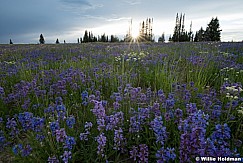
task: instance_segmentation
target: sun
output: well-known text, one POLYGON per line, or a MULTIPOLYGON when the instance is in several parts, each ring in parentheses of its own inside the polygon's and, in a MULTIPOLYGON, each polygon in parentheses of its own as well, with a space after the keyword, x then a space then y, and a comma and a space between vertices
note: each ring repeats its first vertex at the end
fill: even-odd
POLYGON ((133 39, 137 39, 139 36, 139 31, 135 30, 133 30, 131 34, 133 39))

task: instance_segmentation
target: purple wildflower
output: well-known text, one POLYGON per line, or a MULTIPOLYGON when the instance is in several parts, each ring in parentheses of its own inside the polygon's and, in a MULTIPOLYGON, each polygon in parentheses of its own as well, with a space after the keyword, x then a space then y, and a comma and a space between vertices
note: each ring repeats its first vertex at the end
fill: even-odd
POLYGON ((72 150, 74 145, 76 144, 76 142, 74 138, 75 137, 67 136, 64 143, 65 143, 64 146, 64 148, 69 148, 67 149, 72 150))
POLYGON ((97 154, 102 156, 103 158, 104 156, 104 151, 106 143, 106 139, 107 140, 104 134, 105 133, 101 133, 100 135, 95 138, 98 143, 98 145, 97 150, 98 148, 97 154))
POLYGON ((139 162, 146 163, 148 162, 148 146, 145 144, 140 144, 139 147, 139 152, 138 156, 140 160, 139 161, 139 162))
POLYGON ((57 105, 56 109, 57 113, 57 116, 59 120, 64 120, 66 117, 66 109, 64 105, 57 105))
POLYGON ((59 122, 57 121, 55 122, 51 122, 50 124, 50 128, 52 132, 53 136, 55 134, 56 130, 59 130, 60 129, 59 122))
POLYGON ((23 157, 29 156, 32 151, 32 149, 30 145, 29 144, 27 145, 22 149, 21 154, 23 157))
POLYGON ((106 128, 107 132, 109 130, 111 130, 118 126, 118 125, 122 125, 124 120, 124 113, 121 111, 114 114, 115 115, 106 116, 106 123, 107 123, 106 128))
POLYGON ((73 158, 72 157, 72 155, 71 151, 64 151, 63 155, 60 156, 61 158, 64 162, 64 163, 68 163, 69 159, 73 158))
POLYGON ((25 113, 19 113, 18 117, 18 121, 20 122, 22 126, 24 131, 30 130, 32 127, 32 123, 33 113, 27 112, 23 112, 25 113))
POLYGON ((162 117, 160 116, 158 117, 156 117, 150 124, 155 134, 156 138, 156 142, 158 143, 158 142, 163 146, 167 137, 166 127, 163 126, 163 124, 162 117))
POLYGON ((57 156, 52 156, 51 158, 49 155, 48 162, 49 163, 59 163, 59 160, 55 157, 57 156))
POLYGON ((165 150, 164 147, 163 147, 159 149, 156 154, 157 162, 158 163, 169 162, 170 160, 174 161, 176 157, 175 150, 174 148, 169 148, 168 146, 165 150))
POLYGON ((134 159, 133 160, 133 161, 137 161, 136 160, 138 156, 138 150, 136 146, 132 146, 132 150, 128 152, 130 153, 130 158, 134 159))
POLYGON ((69 128, 73 128, 73 126, 75 123, 75 117, 74 116, 70 116, 66 119, 66 123, 69 128))
POLYGON ((125 138, 123 136, 123 131, 120 127, 119 129, 114 131, 114 145, 113 149, 118 150, 122 150, 123 152, 124 148, 123 148, 125 145, 125 138))
POLYGON ((56 137, 57 142, 64 142, 64 140, 65 140, 67 136, 64 128, 59 129, 61 130, 57 130, 55 131, 56 137))

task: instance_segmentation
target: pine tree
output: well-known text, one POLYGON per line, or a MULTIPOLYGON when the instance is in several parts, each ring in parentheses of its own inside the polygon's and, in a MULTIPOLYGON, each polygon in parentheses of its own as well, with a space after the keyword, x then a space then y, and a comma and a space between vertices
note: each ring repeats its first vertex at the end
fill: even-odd
POLYGON ((59 41, 57 37, 56 44, 59 44, 59 41))
POLYGON ((194 42, 198 42, 198 33, 197 31, 194 38, 194 42))
POLYGON ((171 42, 174 40, 172 38, 170 34, 168 41, 171 42))
POLYGON ((222 30, 219 29, 220 27, 218 18, 216 16, 215 20, 213 17, 212 19, 208 25, 205 32, 205 40, 208 41, 220 41, 221 33, 222 30))
POLYGON ((39 41, 40 44, 44 44, 45 42, 43 35, 41 33, 39 41))
POLYGON ((12 40, 10 38, 10 44, 13 44, 12 40))
POLYGON ((89 41, 88 31, 86 30, 85 29, 85 33, 83 37, 83 42, 86 43, 89 41))
POLYGON ((188 41, 193 41, 193 36, 192 27, 192 23, 191 21, 190 28, 190 29, 188 33, 188 41))
POLYGON ((162 37, 159 37, 158 42, 165 42, 165 38, 164 33, 160 36, 162 37))
POLYGON ((197 34, 198 34, 198 42, 207 41, 205 37, 205 32, 202 27, 201 27, 197 34))
POLYGON ((179 36, 180 32, 179 34, 180 28, 180 22, 179 17, 177 12, 176 19, 176 24, 174 29, 174 33, 171 39, 172 41, 177 42, 179 41, 179 36))

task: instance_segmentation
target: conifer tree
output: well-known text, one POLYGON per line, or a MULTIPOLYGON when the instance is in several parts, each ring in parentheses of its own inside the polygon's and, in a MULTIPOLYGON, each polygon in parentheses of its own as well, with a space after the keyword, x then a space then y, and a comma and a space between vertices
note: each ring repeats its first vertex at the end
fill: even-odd
POLYGON ((56 44, 59 44, 59 41, 57 37, 56 44))
POLYGON ((218 18, 216 17, 217 18, 212 18, 212 19, 208 25, 205 32, 205 40, 208 41, 220 41, 221 33, 222 30, 219 29, 220 27, 218 18))
POLYGON ((83 37, 83 42, 86 43, 89 41, 88 31, 86 30, 85 29, 85 33, 83 37))
POLYGON ((45 42, 43 35, 41 34, 39 39, 39 43, 42 44, 46 43, 45 42))
POLYGON ((13 44, 12 40, 10 38, 10 44, 13 44))
POLYGON ((198 42, 207 41, 205 37, 205 32, 202 27, 201 27, 197 34, 198 34, 198 42))
POLYGON ((158 42, 164 42, 165 40, 164 32, 161 36, 161 37, 158 38, 158 42))

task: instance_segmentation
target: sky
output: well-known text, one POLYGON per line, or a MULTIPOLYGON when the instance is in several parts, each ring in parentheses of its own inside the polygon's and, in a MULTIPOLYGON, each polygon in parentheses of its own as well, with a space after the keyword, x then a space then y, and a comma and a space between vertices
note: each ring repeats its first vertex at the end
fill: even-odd
POLYGON ((83 37, 85 30, 92 31, 95 36, 104 34, 109 35, 113 34, 123 39, 129 28, 129 25, 132 18, 132 29, 134 33, 138 32, 140 23, 148 18, 153 18, 153 33, 155 36, 155 40, 164 33, 167 39, 174 31, 176 14, 181 13, 185 14, 185 28, 188 32, 192 21, 192 30, 195 34, 202 26, 204 30, 213 17, 218 17, 221 31, 221 41, 243 41, 243 7, 242 0, 0 0, 0 44, 8 44, 10 39, 15 43, 38 43, 40 34, 43 34, 46 43, 55 43, 57 37, 60 42, 66 41, 68 43, 76 43, 78 38, 83 37))

